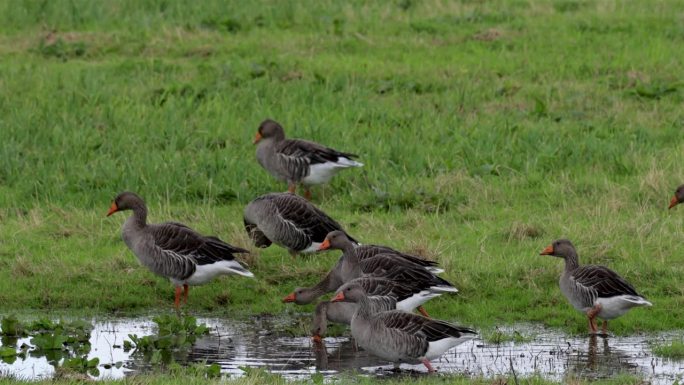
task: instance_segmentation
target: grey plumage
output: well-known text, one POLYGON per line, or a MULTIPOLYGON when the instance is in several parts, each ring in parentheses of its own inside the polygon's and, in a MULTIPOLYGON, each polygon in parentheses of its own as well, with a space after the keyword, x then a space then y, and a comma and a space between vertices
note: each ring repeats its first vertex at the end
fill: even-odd
POLYGON ((453 288, 452 284, 434 274, 435 265, 431 263, 417 263, 413 260, 405 258, 402 254, 376 254, 361 260, 356 250, 356 246, 343 232, 333 231, 327 235, 321 248, 339 249, 343 251, 338 269, 338 273, 342 282, 348 282, 356 278, 367 276, 386 278, 402 282, 426 282, 433 286, 449 286, 453 288))
MULTIPOLYGON (((445 292, 424 283, 399 282, 383 278, 371 277, 360 277, 352 280, 340 286, 337 292, 343 292, 349 287, 360 286, 368 296, 372 313, 390 310, 400 310, 411 312, 427 301, 440 295, 445 292)), ((356 304, 348 302, 320 302, 314 314, 312 331, 319 330, 315 335, 321 337, 325 335, 325 320, 336 323, 350 324, 352 316, 356 310, 356 304)), ((448 291, 453 288, 444 288, 448 291)))
MULTIPOLYGON (((591 332, 596 332, 596 326, 594 322, 594 316, 607 320, 621 316, 634 306, 651 306, 650 302, 640 295, 632 285, 612 270, 604 266, 592 265, 580 266, 578 256, 574 246, 568 239, 561 239, 555 241, 542 251, 541 255, 551 255, 563 258, 565 262, 565 267, 559 281, 560 290, 568 300, 576 309, 588 314, 591 332)), ((605 321, 603 327, 605 332, 608 325, 605 321)))
POLYGON ((326 183, 338 172, 344 168, 364 166, 362 164, 353 160, 357 155, 338 151, 320 144, 300 139, 286 139, 283 127, 273 120, 267 119, 260 124, 255 140, 257 144, 256 155, 259 164, 278 180, 287 181, 289 191, 293 193, 296 184, 312 185, 326 183))
POLYGON ((314 252, 329 232, 336 230, 343 231, 341 225, 321 210, 303 198, 289 193, 270 193, 258 197, 250 202, 244 209, 244 221, 245 229, 257 247, 268 247, 272 242, 287 249, 292 253, 307 252, 314 252))
POLYGON ((439 357, 450 348, 476 336, 476 332, 471 329, 450 324, 443 321, 429 319, 415 314, 395 310, 382 312, 374 314, 370 306, 369 298, 359 285, 346 287, 344 291, 340 291, 333 301, 348 301, 357 303, 359 307, 352 319, 351 324, 352 335, 360 346, 374 355, 392 362, 397 366, 403 362, 411 363, 422 362, 430 371, 434 371, 431 366, 429 360, 439 357))
MULTIPOLYGON (((327 322, 345 324, 350 325, 353 315, 357 312, 358 305, 351 302, 335 302, 323 301, 318 304, 314 312, 311 331, 312 336, 320 338, 326 336, 327 326, 327 322)), ((371 313, 375 314, 384 311, 395 310, 397 301, 395 298, 388 296, 373 296, 368 298, 371 313)))
POLYGON ((147 224, 147 209, 143 200, 135 194, 130 192, 125 192, 118 195, 115 199, 108 215, 118 211, 132 210, 133 214, 125 222, 122 229, 122 238, 131 251, 136 255, 142 264, 155 274, 168 278, 177 286, 184 285, 199 285, 207 282, 219 275, 226 274, 237 274, 250 277, 254 275, 236 261, 234 254, 239 253, 247 253, 248 251, 228 244, 214 236, 203 236, 185 225, 177 222, 167 222, 159 224, 147 224))

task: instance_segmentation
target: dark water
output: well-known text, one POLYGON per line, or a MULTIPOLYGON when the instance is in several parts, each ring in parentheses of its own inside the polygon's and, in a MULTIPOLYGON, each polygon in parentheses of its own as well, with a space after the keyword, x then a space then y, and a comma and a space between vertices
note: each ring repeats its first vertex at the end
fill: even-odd
MULTIPOLYGON (((558 381, 570 378, 598 379, 626 373, 640 376, 654 384, 670 384, 684 378, 684 362, 657 357, 651 353, 650 346, 682 339, 682 333, 672 333, 618 337, 567 336, 557 331, 533 326, 518 325, 501 330, 505 333, 518 332, 525 336, 532 336, 531 341, 523 342, 488 343, 481 340, 469 341, 451 350, 440 359, 433 362, 433 366, 442 374, 456 373, 489 377, 514 374, 523 377, 535 374, 558 381)), ((392 376, 390 364, 367 355, 364 351, 357 349, 350 337, 327 337, 322 345, 315 345, 308 336, 292 337, 283 326, 291 321, 274 318, 255 318, 250 322, 206 318, 198 320, 211 326, 211 334, 197 339, 189 351, 174 354, 175 361, 183 363, 203 362, 219 364, 223 373, 239 376, 244 373, 241 367, 260 367, 289 378, 306 378, 315 373, 332 376, 348 372, 357 372, 365 375, 392 376)), ((124 351, 123 342, 129 334, 146 335, 154 333, 154 325, 150 318, 92 320, 94 327, 90 340, 92 348, 87 358, 99 357, 100 365, 98 378, 117 378, 150 369, 153 365, 142 355, 124 351), (104 368, 103 364, 112 364, 121 362, 121 367, 104 368)), ((19 358, 12 363, 0 362, 0 373, 28 379, 51 377, 61 360, 53 358, 52 364, 45 356, 28 354, 24 359, 19 358)), ((402 365, 402 369, 425 372, 423 365, 402 365)), ((29 343, 30 337, 17 340, 17 346, 29 343)))

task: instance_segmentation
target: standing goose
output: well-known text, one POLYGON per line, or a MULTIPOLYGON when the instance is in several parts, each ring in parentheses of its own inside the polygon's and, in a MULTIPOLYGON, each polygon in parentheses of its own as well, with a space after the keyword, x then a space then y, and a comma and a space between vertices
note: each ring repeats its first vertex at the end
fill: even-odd
MULTIPOLYGON (((257 247, 265 248, 275 243, 287 249, 293 255, 300 253, 310 253, 317 250, 329 232, 337 230, 343 231, 341 226, 334 220, 307 200, 290 193, 269 193, 256 198, 247 205, 244 210, 244 223, 245 229, 257 247)), ((357 242, 351 238, 352 242, 357 242)))
POLYGON ((670 209, 683 202, 684 202, 684 185, 680 185, 676 190, 671 200, 668 208, 670 209))
POLYGON ((175 306, 178 310, 180 305, 181 287, 183 287, 183 298, 186 303, 190 285, 202 285, 220 275, 235 274, 253 278, 252 273, 235 260, 234 253, 247 253, 248 251, 228 244, 214 236, 204 236, 178 222, 167 222, 159 224, 147 224, 147 209, 143 200, 137 195, 131 192, 123 192, 115 198, 107 214, 109 216, 118 211, 132 210, 133 214, 125 222, 122 229, 122 238, 128 247, 149 270, 156 274, 170 279, 175 287, 175 306))
POLYGON ((255 136, 254 143, 257 144, 256 155, 259 164, 277 179, 288 183, 288 191, 294 193, 297 184, 302 184, 305 189, 305 197, 310 200, 311 194, 308 186, 327 183, 340 170, 351 167, 360 167, 364 165, 352 159, 358 155, 340 152, 313 142, 297 139, 286 139, 284 131, 281 125, 273 120, 267 119, 261 123, 255 136))
MULTIPOLYGON (((345 291, 347 287, 357 285, 363 288, 371 302, 374 313, 389 310, 400 310, 412 313, 418 307, 423 315, 427 314, 422 308, 422 304, 446 292, 456 292, 455 288, 448 286, 413 285, 409 283, 401 283, 383 278, 369 277, 362 277, 350 281, 341 286, 337 292, 345 291)), ((315 341, 326 334, 326 321, 349 324, 356 309, 356 304, 348 302, 322 302, 317 305, 314 315, 312 332, 315 341)))
POLYGON ((353 285, 347 287, 333 298, 331 302, 344 301, 354 302, 358 304, 358 308, 351 321, 351 331, 354 338, 361 347, 380 358, 393 362, 396 369, 402 362, 411 363, 422 362, 431 374, 435 371, 429 361, 439 357, 451 348, 476 337, 477 333, 471 329, 450 324, 443 321, 435 320, 402 311, 394 310, 373 314, 368 296, 360 285, 353 285))
POLYGON ((624 314, 633 307, 642 306, 653 306, 644 297, 638 294, 633 286, 613 271, 604 266, 590 265, 580 266, 577 253, 572 243, 566 239, 561 239, 555 241, 543 250, 539 255, 549 255, 564 258, 565 262, 565 269, 560 278, 560 289, 563 294, 576 309, 586 314, 588 318, 590 333, 598 333, 597 326, 595 320, 596 316, 603 319, 602 331, 607 334, 607 320, 616 318, 624 314))

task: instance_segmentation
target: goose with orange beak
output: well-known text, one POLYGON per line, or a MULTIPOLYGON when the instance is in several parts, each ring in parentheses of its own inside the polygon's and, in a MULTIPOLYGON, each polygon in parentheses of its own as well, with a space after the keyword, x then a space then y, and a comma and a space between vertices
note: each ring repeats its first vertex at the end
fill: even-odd
POLYGON ((477 334, 474 330, 445 322, 402 311, 393 310, 374 313, 368 296, 360 285, 350 285, 338 293, 330 302, 342 301, 356 303, 358 308, 351 321, 351 329, 352 335, 359 345, 373 355, 394 363, 395 368, 399 368, 400 363, 423 363, 430 373, 435 372, 430 361, 439 357, 450 349, 468 340, 476 338, 477 334))
MULTIPOLYGON (((368 296, 373 313, 390 310, 398 310, 410 312, 418 309, 422 315, 429 317, 422 304, 445 293, 438 288, 432 288, 428 286, 409 282, 399 282, 389 279, 374 277, 362 277, 353 280, 343 285, 338 289, 338 293, 345 291, 347 287, 357 285, 362 287, 368 296)), ((350 324, 352 316, 356 310, 356 304, 348 302, 337 302, 331 303, 326 301, 318 304, 314 313, 312 325, 312 334, 315 339, 319 339, 325 335, 327 322, 350 324)), ((285 302, 296 302, 297 296, 296 291, 285 298, 285 302)))
POLYGON ((565 268, 560 278, 560 287, 561 291, 575 309, 586 314, 588 318, 590 334, 598 334, 595 318, 603 318, 602 333, 607 334, 607 321, 618 317, 624 314, 634 307, 643 306, 651 306, 653 305, 637 292, 633 286, 615 272, 604 266, 592 265, 580 266, 577 253, 572 243, 566 239, 560 239, 543 249, 540 255, 548 255, 563 258, 565 262, 565 268))
POLYGON ((214 236, 205 236, 180 223, 174 222, 167 222, 159 224, 147 224, 147 208, 144 201, 137 194, 130 192, 123 192, 115 198, 108 211, 107 217, 119 211, 132 210, 133 214, 123 224, 122 237, 127 246, 137 257, 141 263, 154 273, 169 279, 175 285, 175 307, 179 310, 181 297, 181 287, 183 291, 183 303, 187 302, 189 286, 204 284, 221 275, 235 274, 250 277, 255 276, 235 259, 235 254, 249 252, 244 249, 230 245, 214 236))
POLYGON ((267 119, 261 123, 253 141, 257 145, 256 156, 259 164, 278 180, 288 182, 288 192, 294 193, 297 185, 302 185, 305 189, 304 197, 311 199, 310 186, 327 183, 341 170, 353 167, 360 167, 364 165, 352 159, 358 155, 338 151, 328 147, 310 141, 298 139, 286 139, 283 127, 273 120, 267 119))

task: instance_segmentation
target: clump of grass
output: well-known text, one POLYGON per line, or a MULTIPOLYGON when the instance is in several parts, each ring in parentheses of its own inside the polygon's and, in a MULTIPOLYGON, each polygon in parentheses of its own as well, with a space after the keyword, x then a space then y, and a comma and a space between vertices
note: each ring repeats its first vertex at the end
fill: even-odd
POLYGON ((652 347, 652 352, 656 355, 662 357, 673 359, 684 359, 684 341, 673 341, 666 344, 658 344, 652 347))
POLYGON ((485 333, 483 339, 487 342, 495 344, 500 344, 508 342, 521 343, 533 341, 535 337, 527 335, 524 335, 518 331, 506 332, 497 328, 490 333, 485 333))

